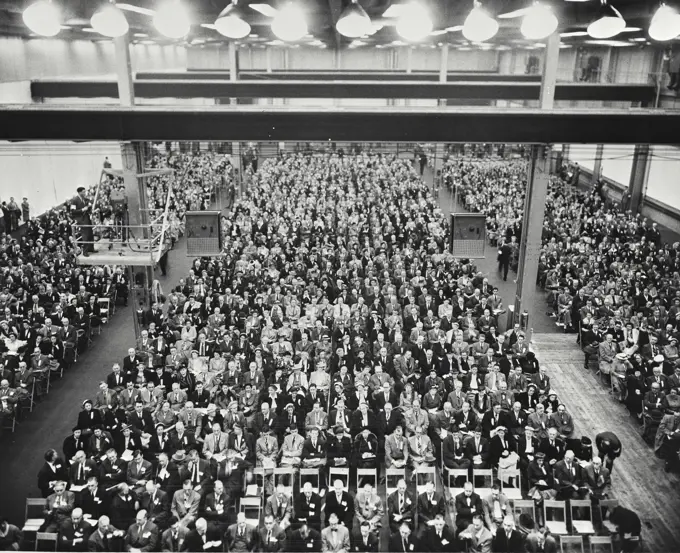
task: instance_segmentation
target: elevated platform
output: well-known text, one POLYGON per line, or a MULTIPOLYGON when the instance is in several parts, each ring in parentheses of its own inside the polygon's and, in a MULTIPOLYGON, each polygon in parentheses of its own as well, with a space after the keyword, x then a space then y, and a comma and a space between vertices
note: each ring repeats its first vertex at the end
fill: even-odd
POLYGON ((109 250, 109 245, 107 241, 103 241, 95 245, 95 252, 86 257, 82 254, 78 256, 77 261, 79 265, 115 265, 138 266, 152 266, 157 263, 161 254, 157 250, 152 253, 148 250, 137 251, 141 249, 133 242, 125 246, 118 242, 113 242, 113 248, 109 250))

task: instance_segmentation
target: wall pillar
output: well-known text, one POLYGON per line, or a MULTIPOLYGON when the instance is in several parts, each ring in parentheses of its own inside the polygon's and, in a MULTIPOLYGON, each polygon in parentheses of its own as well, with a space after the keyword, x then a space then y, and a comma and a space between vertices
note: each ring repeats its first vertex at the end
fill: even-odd
POLYGON ((592 177, 591 184, 597 181, 601 177, 602 171, 603 144, 597 144, 596 147, 594 164, 592 177))
POLYGON ((549 178, 549 149, 547 145, 532 145, 527 178, 527 186, 525 206, 522 222, 522 232, 520 245, 517 287, 514 309, 515 322, 520 322, 524 311, 528 311, 528 323, 525 329, 527 340, 531 339, 533 319, 536 314, 532 312, 536 306, 540 309, 543 304, 536 287, 536 280, 542 243, 542 233, 549 178))
MULTIPOLYGON (((441 47, 440 52, 440 58, 439 83, 447 83, 448 67, 448 61, 449 47, 448 43, 444 43, 441 47)), ((441 106, 447 106, 447 99, 439 99, 437 103, 441 106)))
POLYGON ((557 72, 560 43, 560 36, 556 30, 547 40, 544 56, 543 72, 540 91, 539 106, 542 109, 552 109, 554 106, 554 100, 557 77, 557 72))
POLYGON ((635 145, 633 157, 633 162, 628 190, 630 197, 630 201, 628 207, 633 213, 637 213, 643 200, 646 187, 649 168, 650 146, 645 144, 635 145))

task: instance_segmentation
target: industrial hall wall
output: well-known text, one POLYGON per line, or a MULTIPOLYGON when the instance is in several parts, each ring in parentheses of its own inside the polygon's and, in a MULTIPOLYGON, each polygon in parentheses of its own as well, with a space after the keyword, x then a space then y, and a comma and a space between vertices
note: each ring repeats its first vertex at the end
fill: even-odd
POLYGON ((19 204, 24 196, 28 198, 32 215, 39 215, 75 196, 78 186, 89 187, 99 182, 105 158, 109 158, 113 168, 121 168, 122 164, 119 145, 115 142, 86 142, 80 143, 62 142, 28 141, 13 143, 0 141, 0 201, 8 201, 12 195, 19 204))

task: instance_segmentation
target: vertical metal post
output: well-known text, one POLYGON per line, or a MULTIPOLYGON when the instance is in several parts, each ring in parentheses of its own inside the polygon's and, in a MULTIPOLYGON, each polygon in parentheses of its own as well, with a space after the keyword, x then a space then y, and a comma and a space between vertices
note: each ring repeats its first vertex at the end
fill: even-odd
POLYGON ((596 146, 594 163, 593 172, 591 183, 595 182, 600 178, 602 171, 603 144, 597 144, 596 146))
POLYGON ((527 340, 531 339, 532 312, 535 306, 541 304, 541 300, 538 296, 536 289, 536 280, 541 249, 541 241, 549 178, 549 149, 547 145, 532 145, 527 178, 527 190, 523 218, 519 258, 517 286, 517 292, 515 302, 515 312, 516 321, 520 320, 523 311, 528 311, 529 323, 526 330, 527 340))
POLYGON ((413 49, 411 46, 407 46, 406 49, 406 73, 408 74, 412 73, 412 67, 413 59, 412 61, 413 53, 413 49))
MULTIPOLYGON (((439 83, 447 83, 448 67, 448 61, 449 47, 448 43, 444 43, 441 47, 439 78, 439 83)), ((447 106, 447 99, 439 99, 438 104, 441 106, 447 106)))
POLYGON ((560 41, 559 33, 556 31, 547 39, 544 57, 543 71, 539 102, 540 109, 552 109, 554 106, 554 100, 556 83, 560 41))
POLYGON ((643 200, 644 193, 646 186, 649 168, 649 164, 650 146, 646 144, 635 145, 633 157, 633 162, 629 184, 628 191, 631 197, 630 200, 629 208, 633 213, 637 213, 643 200))
POLYGON ((114 42, 116 66, 119 97, 121 106, 127 107, 134 106, 135 102, 134 86, 132 76, 132 66, 128 39, 126 35, 120 37, 114 38, 114 42))
MULTIPOLYGON (((235 41, 230 41, 228 44, 229 68, 229 81, 234 82, 238 80, 238 54, 235 41)), ((237 98, 230 98, 228 102, 232 105, 238 104, 237 98)))
POLYGON ((268 73, 272 73, 272 51, 270 47, 266 47, 265 51, 266 65, 266 72, 268 73))

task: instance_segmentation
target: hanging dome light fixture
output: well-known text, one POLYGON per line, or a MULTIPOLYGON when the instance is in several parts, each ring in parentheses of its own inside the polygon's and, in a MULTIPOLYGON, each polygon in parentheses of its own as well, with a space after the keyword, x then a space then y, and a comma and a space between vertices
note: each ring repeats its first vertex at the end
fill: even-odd
POLYGON ((399 35, 406 40, 413 42, 417 42, 422 40, 429 36, 433 29, 433 22, 427 10, 420 4, 413 2, 404 8, 397 22, 396 29, 399 35))
POLYGON ((234 39, 241 39, 249 35, 251 30, 251 26, 245 19, 245 15, 243 11, 238 5, 238 0, 232 0, 219 15, 214 24, 216 30, 223 36, 234 39))
POLYGON ((680 34, 680 15, 677 10, 663 3, 662 3, 657 10, 652 18, 648 31, 649 35, 653 40, 662 42, 674 39, 680 34))
POLYGON ((281 40, 289 42, 297 41, 304 37, 308 32, 308 28, 304 12, 297 5, 290 1, 282 8, 276 14, 271 24, 272 32, 281 40))
POLYGON ((625 29, 626 23, 619 11, 615 8, 606 0, 601 0, 600 10, 597 19, 590 23, 587 29, 589 36, 595 39, 606 39, 614 37, 625 29))
POLYGON ((164 2, 156 12, 153 19, 154 26, 163 36, 173 39, 178 39, 184 37, 189 33, 191 25, 188 12, 180 0, 165 0, 164 2))
POLYGON ((478 0, 474 0, 474 4, 473 8, 467 17, 464 23, 462 33, 466 39, 472 42, 483 42, 490 39, 497 34, 499 27, 498 22, 483 8, 478 0))
POLYGON ((557 29, 558 23, 557 17, 549 7, 543 4, 536 2, 528 11, 524 16, 521 26, 521 33, 526 39, 533 40, 542 40, 549 36, 557 29))
POLYGON ((47 37, 52 37, 57 35, 61 28, 61 14, 59 8, 50 0, 39 0, 32 4, 25 9, 22 16, 24 22, 31 31, 39 35, 47 37))
POLYGON ((94 14, 91 19, 91 25, 93 29, 104 36, 112 38, 123 36, 128 32, 129 28, 128 22, 123 12, 115 4, 115 0, 111 0, 94 14))
POLYGON ((351 0, 351 2, 343 11, 336 24, 336 29, 340 34, 349 38, 358 38, 370 34, 373 26, 370 18, 366 12, 357 0, 351 0))

